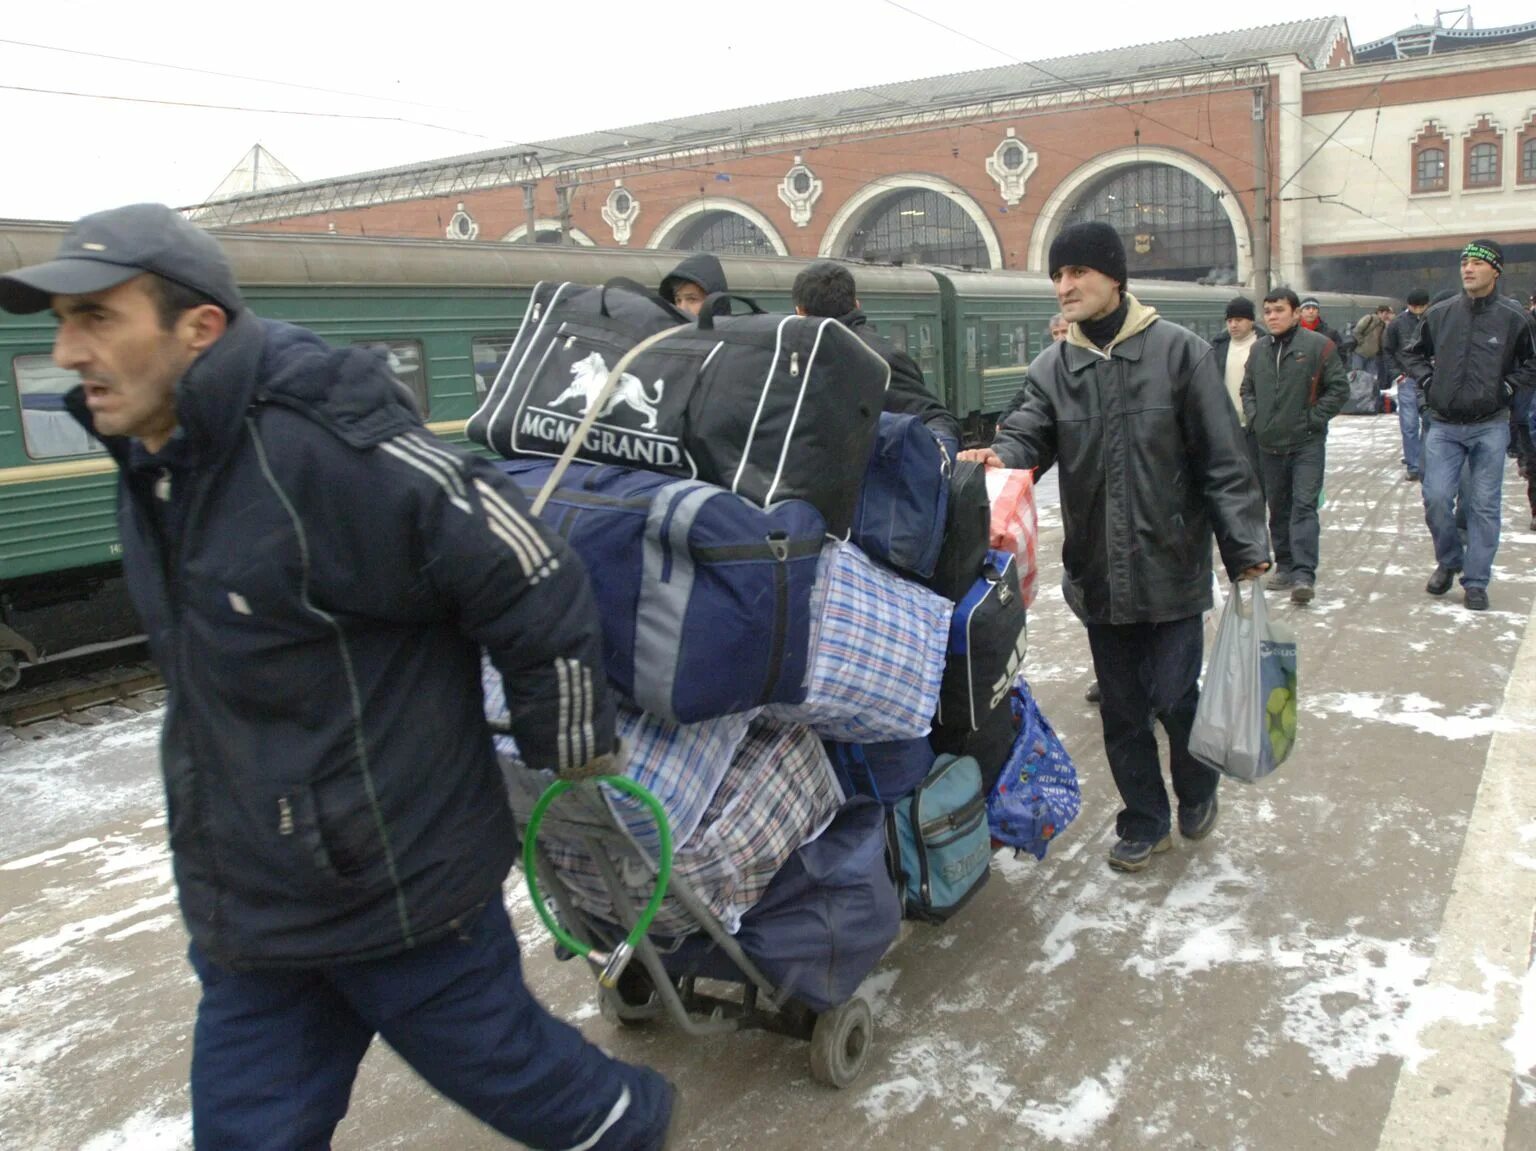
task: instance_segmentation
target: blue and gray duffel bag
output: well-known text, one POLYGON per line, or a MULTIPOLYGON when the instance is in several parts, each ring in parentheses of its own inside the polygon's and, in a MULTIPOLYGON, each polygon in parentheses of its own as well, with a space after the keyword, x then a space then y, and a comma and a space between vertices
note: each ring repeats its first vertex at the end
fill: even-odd
MULTIPOLYGON (((573 463, 541 512, 541 520, 570 543, 588 571, 602 624, 607 676, 616 688, 645 711, 672 722, 692 723, 773 703, 800 703, 806 698, 812 591, 826 531, 824 518, 806 501, 786 500, 767 510, 711 484, 611 466, 573 463)), ((510 461, 499 464, 532 502, 555 465, 541 461, 510 461)))

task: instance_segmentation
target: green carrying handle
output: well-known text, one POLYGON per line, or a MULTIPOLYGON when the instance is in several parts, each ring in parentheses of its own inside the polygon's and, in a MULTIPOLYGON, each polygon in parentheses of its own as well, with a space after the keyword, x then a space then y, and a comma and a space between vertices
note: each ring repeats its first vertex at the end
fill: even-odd
POLYGON ((609 954, 600 952, 566 932, 546 906, 538 885, 535 853, 538 830, 548 809, 555 799, 574 786, 570 781, 558 780, 550 785, 538 799, 529 818, 523 848, 523 866, 534 907, 542 921, 559 943, 599 968, 599 984, 606 988, 613 988, 658 911, 665 896, 670 877, 673 851, 671 829, 664 808, 649 790, 626 777, 607 775, 583 782, 608 785, 635 798, 648 808, 656 823, 659 841, 659 856, 656 885, 650 900, 625 940, 609 954))

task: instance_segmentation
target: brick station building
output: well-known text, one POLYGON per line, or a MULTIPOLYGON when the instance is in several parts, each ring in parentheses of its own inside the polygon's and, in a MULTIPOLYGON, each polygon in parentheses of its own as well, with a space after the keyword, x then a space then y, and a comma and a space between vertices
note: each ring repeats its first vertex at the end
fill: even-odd
POLYGON ((1341 17, 1324 17, 708 113, 217 199, 189 211, 204 225, 252 230, 492 240, 550 242, 1042 270, 1051 238, 1076 219, 1108 220, 1125 238, 1131 275, 1263 287, 1276 283, 1401 294, 1411 285, 1454 285, 1455 253, 1471 235, 1495 235, 1505 242, 1511 290, 1536 290, 1536 23, 1479 33, 1419 27, 1358 48, 1341 17))

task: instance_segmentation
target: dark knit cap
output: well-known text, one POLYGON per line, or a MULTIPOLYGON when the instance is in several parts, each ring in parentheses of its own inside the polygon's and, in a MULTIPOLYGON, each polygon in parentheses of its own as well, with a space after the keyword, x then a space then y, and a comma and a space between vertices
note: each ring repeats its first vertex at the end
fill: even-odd
POLYGON ((1409 292, 1406 298, 1406 303, 1410 306, 1424 306, 1428 304, 1430 299, 1428 291, 1422 288, 1415 288, 1409 292))
POLYGON ((1485 238, 1475 240, 1468 244, 1462 252, 1462 258, 1474 258, 1482 260, 1492 266, 1496 272, 1502 273, 1503 268, 1504 256, 1501 245, 1497 241, 1485 238))
POLYGON ((1124 286, 1127 281, 1127 262, 1123 242, 1114 228, 1102 221, 1085 221, 1068 226, 1059 233, 1050 246, 1048 268, 1053 278, 1062 267, 1073 266, 1086 267, 1100 272, 1124 286))
POLYGON ((1226 319, 1240 318, 1252 321, 1256 320, 1256 313, 1254 303, 1246 297, 1236 296, 1226 305, 1225 314, 1226 319))
POLYGON ((1320 309, 1320 305, 1317 299, 1311 296, 1307 296, 1302 299, 1299 306, 1303 308, 1311 307, 1320 309))

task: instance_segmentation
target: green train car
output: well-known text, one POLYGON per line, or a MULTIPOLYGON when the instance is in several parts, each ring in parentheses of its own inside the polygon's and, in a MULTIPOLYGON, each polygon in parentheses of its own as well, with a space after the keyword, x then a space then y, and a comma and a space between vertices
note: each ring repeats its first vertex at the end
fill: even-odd
MULTIPOLYGON (((377 347, 416 397, 430 429, 447 439, 464 443, 464 429, 509 347, 533 286, 543 280, 601 283, 618 276, 655 286, 683 255, 671 252, 229 233, 219 235, 254 312, 307 326, 335 344, 377 347)), ((122 587, 115 527, 115 466, 62 409, 62 398, 76 379, 51 363, 52 317, 0 315, 0 691, 17 685, 22 670, 92 646, 126 640, 136 630, 122 587)), ((971 442, 984 442, 1017 391, 1030 358, 1038 353, 1057 305, 1044 275, 862 265, 854 267, 861 303, 873 327, 912 354, 935 392, 962 421, 971 442)), ((1132 289, 1170 318, 1209 336, 1219 331, 1230 289, 1136 282, 1132 289)), ((771 311, 789 311, 791 284, 805 261, 723 258, 730 285, 771 311)), ((0 222, 0 272, 51 259, 64 229, 59 224, 0 222)), ((1352 319, 1373 305, 1375 298, 1328 296, 1322 301, 1336 322, 1352 319)))

